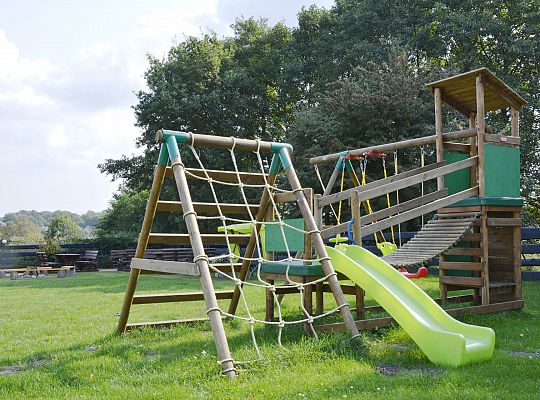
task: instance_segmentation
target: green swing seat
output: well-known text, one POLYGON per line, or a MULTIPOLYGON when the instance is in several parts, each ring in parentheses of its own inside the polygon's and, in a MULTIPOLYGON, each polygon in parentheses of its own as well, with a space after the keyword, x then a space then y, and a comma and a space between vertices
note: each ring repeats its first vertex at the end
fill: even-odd
MULTIPOLYGON (((287 242, 286 247, 279 224, 265 224, 265 249, 269 252, 277 252, 281 253, 286 252, 288 247, 290 253, 294 253, 304 251, 304 233, 286 226, 282 226, 287 242)), ((261 263, 261 272, 273 274, 284 275, 288 272, 288 276, 324 276, 323 270, 321 265, 317 263, 310 265, 305 264, 301 261, 283 262, 265 262, 261 263)), ((284 220, 285 223, 298 229, 304 230, 304 218, 292 219, 284 220)))

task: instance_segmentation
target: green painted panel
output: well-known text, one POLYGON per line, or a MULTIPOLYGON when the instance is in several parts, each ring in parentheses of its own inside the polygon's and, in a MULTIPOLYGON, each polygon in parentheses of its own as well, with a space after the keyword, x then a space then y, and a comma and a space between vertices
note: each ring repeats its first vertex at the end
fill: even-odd
MULTIPOLYGON (((324 273, 321 264, 307 265, 297 262, 290 264, 288 274, 292 276, 324 276, 324 273)), ((261 268, 262 272, 266 273, 285 274, 287 270, 287 263, 262 263, 261 268)))
POLYGON ((485 184, 486 196, 499 197, 520 197, 520 151, 518 147, 512 147, 493 144, 485 144, 485 184))
MULTIPOLYGON (((445 185, 448 189, 449 195, 457 193, 467 189, 471 187, 471 182, 470 178, 471 174, 471 168, 466 168, 461 170, 450 173, 445 176, 445 185)), ((465 153, 458 152, 446 150, 444 152, 444 160, 451 164, 469 158, 469 154, 465 153)))
MULTIPOLYGON (((277 224, 265 224, 265 247, 266 251, 284 252, 286 249, 281 230, 281 227, 277 224)), ((304 233, 291 228, 287 226, 283 226, 284 231, 289 251, 293 252, 304 251, 304 233)), ((298 229, 304 230, 304 222, 303 218, 299 218, 295 219, 290 219, 284 220, 285 223, 298 229)))

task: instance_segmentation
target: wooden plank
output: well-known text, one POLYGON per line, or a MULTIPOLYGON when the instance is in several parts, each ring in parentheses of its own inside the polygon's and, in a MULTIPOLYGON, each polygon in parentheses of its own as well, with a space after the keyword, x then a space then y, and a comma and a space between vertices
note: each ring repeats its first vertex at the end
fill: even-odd
POLYGON ((478 262, 451 262, 445 261, 443 262, 439 262, 439 269, 450 270, 462 270, 477 271, 481 271, 482 269, 482 264, 478 262))
POLYGON ((170 320, 155 322, 150 322, 134 323, 126 324, 125 329, 127 331, 135 329, 139 329, 147 327, 165 328, 180 325, 193 324, 203 322, 208 322, 210 318, 204 317, 201 318, 184 319, 174 320, 170 320))
POLYGON ((163 273, 183 275, 194 276, 200 276, 199 270, 196 264, 187 262, 165 261, 161 260, 137 258, 132 258, 130 267, 134 269, 158 272, 163 273))
POLYGON ((294 202, 296 201, 296 197, 294 193, 294 192, 289 191, 287 192, 283 192, 275 193, 274 196, 275 201, 279 203, 290 202, 294 202))
MULTIPOLYGON (((436 87, 434 90, 435 124, 436 140, 436 161, 441 163, 444 159, 444 145, 443 132, 442 109, 442 93, 440 88, 436 87)), ((437 189, 441 191, 444 187, 444 176, 437 176, 437 189)))
POLYGON ((481 74, 476 75, 476 106, 477 110, 476 114, 477 132, 477 147, 478 159, 477 168, 478 174, 479 196, 485 196, 485 174, 484 170, 485 162, 485 155, 484 136, 486 132, 485 121, 484 92, 484 87, 481 74))
MULTIPOLYGON (((393 152, 394 150, 398 150, 415 147, 418 147, 429 144, 434 144, 436 141, 436 135, 417 138, 391 143, 366 147, 358 149, 350 150, 349 154, 353 156, 361 156, 371 151, 386 153, 393 152)), ((443 134, 443 140, 448 141, 462 139, 477 135, 475 129, 466 129, 457 131, 447 132, 443 134)), ((309 160, 310 164, 319 164, 331 162, 337 162, 343 153, 341 152, 321 156, 313 157, 309 160)))
MULTIPOLYGON (((448 193, 448 189, 445 188, 444 190, 431 193, 402 203, 398 205, 395 205, 389 208, 386 208, 368 215, 362 216, 360 219, 362 227, 377 221, 418 207, 419 206, 427 204, 435 200, 446 197, 448 193)), ((323 238, 328 238, 347 231, 348 225, 348 221, 343 223, 323 229, 321 233, 323 238)))
POLYGON ((508 106, 513 108, 517 110, 520 110, 521 108, 520 104, 517 103, 512 96, 509 95, 497 85, 488 79, 482 79, 482 83, 486 86, 498 96, 502 98, 508 105, 508 106))
MULTIPOLYGON (((524 305, 523 300, 518 300, 486 305, 473 306, 460 308, 450 309, 445 310, 445 312, 453 317, 459 317, 464 315, 475 314, 493 313, 502 311, 511 310, 522 309, 524 305)), ((390 317, 384 317, 382 318, 378 318, 355 321, 357 327, 364 330, 377 328, 389 325, 395 321, 390 317)), ((317 332, 342 332, 348 330, 344 323, 338 322, 339 323, 334 323, 314 326, 317 332)), ((448 300, 450 301, 451 297, 448 300)))
MULTIPOLYGON (((150 233, 148 243, 153 244, 191 244, 189 234, 156 233, 150 233)), ((225 234, 200 234, 201 237, 204 244, 226 244, 225 238, 225 234)), ((231 243, 246 244, 248 241, 250 236, 241 234, 228 234, 228 237, 231 243)))
POLYGON ((481 239, 481 234, 477 233, 467 233, 465 234, 464 234, 461 240, 467 242, 467 241, 474 242, 479 242, 483 239, 481 239))
POLYGON ((360 185, 350 189, 345 190, 341 192, 325 196, 323 195, 319 201, 321 207, 323 207, 336 202, 349 198, 352 191, 359 190, 368 190, 379 187, 378 186, 392 183, 411 177, 425 173, 447 165, 446 161, 441 163, 437 163, 403 172, 397 175, 393 175, 386 178, 371 182, 363 186, 360 185))
MULTIPOLYGON (((220 203, 221 210, 224 214, 247 215, 249 214, 246 205, 242 204, 220 203)), ((164 212, 183 212, 183 208, 181 202, 175 201, 167 201, 159 200, 157 206, 157 211, 164 212)), ((218 213, 218 209, 216 203, 194 202, 193 204, 194 210, 198 213, 218 213)), ((258 209, 258 205, 250 204, 249 207, 252 213, 256 213, 258 209)))
POLYGON ((517 137, 519 137, 519 109, 517 109, 513 107, 511 107, 511 130, 512 136, 517 137))
POLYGON ((439 278, 441 283, 443 284, 456 286, 477 287, 481 287, 485 284, 482 278, 472 277, 450 276, 440 276, 439 278))
POLYGON ((474 256, 478 257, 482 256, 482 249, 480 248, 470 248, 454 247, 444 252, 444 255, 447 256, 461 255, 468 256, 474 256))
POLYGON ((497 134, 490 134, 486 133, 484 136, 484 141, 487 143, 491 143, 505 145, 514 147, 516 146, 520 146, 520 139, 521 138, 512 136, 497 134))
POLYGON ((466 153, 470 153, 470 148, 471 148, 470 144, 457 143, 453 142, 444 142, 444 148, 447 150, 458 152, 466 153))
MULTIPOLYGON (((440 167, 424 173, 415 175, 392 183, 379 185, 372 189, 365 190, 365 188, 361 188, 359 198, 360 201, 372 199, 391 192, 405 188, 418 183, 425 182, 438 177, 446 175, 450 173, 464 169, 476 164, 478 158, 474 157, 475 158, 469 158, 447 165, 440 167)), ((440 205, 441 208, 450 204, 440 205)), ((320 200, 324 204, 324 198, 320 200)))
POLYGON ((478 195, 478 187, 474 187, 457 193, 435 201, 431 203, 418 207, 417 208, 389 218, 368 226, 362 229, 362 235, 366 236, 390 227, 407 221, 449 205, 461 200, 478 195))
MULTIPOLYGON (((223 182, 238 183, 238 178, 236 173, 232 171, 211 170, 207 169, 206 172, 210 178, 223 182)), ((265 182, 263 174, 259 173, 239 172, 239 175, 243 183, 254 184, 264 184, 265 182)), ((196 179, 207 179, 203 169, 189 168, 185 168, 186 176, 187 180, 196 179)), ((170 178, 174 176, 171 167, 166 167, 165 176, 170 178)))
POLYGON ((522 223, 522 219, 520 218, 497 218, 489 217, 491 218, 487 218, 487 226, 506 227, 504 226, 513 227, 517 227, 515 226, 521 227, 522 223))
MULTIPOLYGON (((179 302, 200 301, 204 301, 204 296, 203 292, 188 292, 184 293, 176 293, 154 294, 146 294, 134 295, 132 304, 151 304, 162 303, 179 302)), ((218 299, 231 299, 233 294, 233 290, 228 290, 226 291, 215 291, 216 297, 218 299)))

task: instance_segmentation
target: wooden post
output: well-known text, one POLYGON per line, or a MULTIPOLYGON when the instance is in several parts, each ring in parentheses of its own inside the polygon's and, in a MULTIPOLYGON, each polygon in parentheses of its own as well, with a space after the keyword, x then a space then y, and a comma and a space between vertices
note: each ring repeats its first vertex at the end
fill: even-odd
POLYGON ((513 107, 511 107, 511 132, 512 136, 519 137, 519 111, 513 107))
POLYGON ((359 286, 355 284, 355 288, 356 310, 356 315, 358 320, 366 319, 365 318, 365 293, 363 289, 359 286))
MULTIPOLYGON (((172 157, 171 164, 184 214, 184 218, 189 235, 194 256, 194 260, 199 269, 200 275, 200 280, 210 322, 223 374, 233 380, 236 376, 236 372, 229 348, 221 316, 221 312, 218 305, 209 267, 208 260, 201 237, 196 216, 191 198, 191 196, 185 173, 185 168, 179 155, 172 157)), ((175 141, 169 140, 167 144, 173 143, 176 147, 176 154, 179 154, 175 138, 175 141)), ((172 154, 170 148, 168 154, 172 154)), ((266 211, 262 211, 264 216, 266 211)))
MULTIPOLYGON (((156 211, 160 193, 166 170, 166 165, 158 165, 155 167, 153 180, 147 204, 144 218, 134 258, 143 258, 147 246, 152 224, 156 211)), ((138 269, 131 269, 129 279, 117 328, 117 333, 123 333, 126 328, 132 302, 140 272, 138 269)))
MULTIPOLYGON (((513 232, 513 252, 512 250, 513 258, 513 266, 515 287, 514 288, 514 300, 522 300, 522 287, 521 264, 521 226, 515 226, 512 228, 513 232)), ((521 212, 516 210, 513 214, 513 218, 517 219, 521 218, 521 212)))
MULTIPOLYGON (((444 143, 443 134, 442 111, 442 94, 440 88, 434 88, 435 112, 435 120, 436 142, 436 161, 441 163, 444 159, 444 143)), ((444 176, 437 177, 437 184, 438 190, 443 190, 445 186, 444 185, 444 176)))
MULTIPOLYGON (((313 205, 313 213, 315 222, 317 226, 317 229, 322 230, 323 228, 323 209, 319 206, 320 198, 323 196, 319 194, 314 194, 313 205)), ((318 282, 315 287, 316 297, 316 314, 319 315, 324 312, 324 297, 323 284, 322 282, 318 282)))
POLYGON ((484 178, 485 174, 484 170, 485 160, 484 151, 485 120, 484 97, 484 87, 481 75, 476 76, 476 103, 477 109, 476 116, 478 156, 478 175, 479 193, 479 197, 485 197, 485 180, 484 178))
MULTIPOLYGON (((477 136, 469 137, 470 149, 470 157, 474 157, 478 155, 477 146, 477 136)), ((477 186, 478 180, 478 172, 477 165, 473 165, 471 168, 471 187, 477 186)), ((469 128, 476 128, 476 115, 472 112, 469 117, 469 128)))
POLYGON ((334 169, 324 190, 323 196, 329 195, 332 191, 334 185, 337 179, 337 178, 341 172, 339 169, 335 168, 334 169))
MULTIPOLYGON (((333 267, 325 248, 321 235, 317 230, 318 229, 297 176, 293 166, 283 162, 285 168, 285 172, 292 190, 296 194, 297 201, 303 217, 307 224, 308 230, 312 232, 311 236, 314 248, 325 274, 329 276, 328 281, 336 302, 339 307, 345 324, 354 338, 359 338, 360 336, 351 313, 350 307, 346 301, 333 267)), ((285 152, 284 156, 288 156, 287 150, 282 150, 285 152)))
POLYGON ((481 206, 481 234, 482 242, 481 240, 482 256, 482 271, 481 275, 483 279, 482 294, 482 305, 486 305, 490 304, 489 293, 489 235, 487 221, 487 210, 485 206, 481 206))
MULTIPOLYGON (((266 311, 265 320, 270 322, 274 320, 274 310, 275 304, 274 292, 269 288, 265 289, 266 299, 266 311)), ((274 207, 267 207, 267 210, 265 218, 266 221, 273 221, 275 217, 274 212, 274 207)), ((274 253, 267 251, 264 257, 268 260, 274 260, 274 253)), ((270 285, 274 285, 275 283, 274 279, 266 279, 266 282, 270 285)))
POLYGON ((358 191, 353 191, 351 194, 351 213, 354 220, 353 225, 353 238, 356 245, 362 246, 361 225, 361 213, 360 206, 359 195, 358 191))

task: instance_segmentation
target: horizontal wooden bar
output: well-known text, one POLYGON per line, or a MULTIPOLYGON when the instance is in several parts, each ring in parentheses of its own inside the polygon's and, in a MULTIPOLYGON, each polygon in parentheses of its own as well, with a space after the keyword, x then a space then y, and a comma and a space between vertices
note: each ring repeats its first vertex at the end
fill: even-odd
MULTIPOLYGON (((459 317, 465 315, 491 313, 509 310, 523 309, 524 304, 524 300, 514 300, 516 301, 511 301, 485 305, 448 309, 444 311, 452 317, 459 317)), ((395 321, 390 317, 384 317, 382 318, 369 319, 354 321, 357 327, 364 330, 377 328, 389 325, 395 321)), ((334 323, 314 326, 317 332, 340 332, 349 331, 344 322, 337 322, 339 323, 334 323)))
MULTIPOLYGON (((186 177, 188 180, 193 179, 206 179, 205 171, 209 177, 215 180, 231 183, 238 183, 238 177, 235 171, 207 170, 192 168, 185 168, 186 173, 186 177)), ((240 179, 243 183, 256 184, 264 184, 265 182, 264 175, 260 173, 243 172, 239 172, 240 179)), ((171 167, 166 168, 165 176, 170 178, 174 177, 171 167)))
POLYGON ((448 262, 444 261, 439 263, 439 269, 444 270, 455 270, 476 271, 482 271, 482 263, 478 262, 448 262))
MULTIPOLYGON (((348 154, 355 156, 360 156, 371 151, 386 153, 396 150, 404 149, 414 147, 419 147, 425 145, 436 143, 436 135, 418 138, 380 145, 371 146, 363 148, 351 150, 348 154)), ((475 136, 478 131, 474 128, 449 132, 443 134, 443 141, 449 141, 467 138, 475 136)), ((319 164, 331 162, 337 162, 342 154, 342 152, 313 157, 309 160, 310 164, 319 164)))
POLYGON ((444 145, 444 149, 447 150, 465 153, 470 153, 470 144, 457 143, 453 142, 445 142, 444 145))
POLYGON ((491 134, 485 133, 484 136, 484 141, 487 143, 503 144, 504 145, 511 146, 515 147, 520 146, 520 137, 511 136, 496 134, 491 134))
POLYGON ((477 277, 472 277, 450 276, 440 276, 439 279, 440 284, 457 286, 476 287, 482 287, 484 282, 483 278, 477 277))
POLYGON ((191 324, 210 321, 206 316, 201 318, 184 319, 174 320, 170 320, 154 322, 150 322, 132 323, 127 324, 125 330, 127 331, 135 329, 140 329, 146 327, 151 327, 164 328, 179 325, 191 324))
POLYGON ((291 192, 287 192, 275 193, 274 196, 275 201, 279 203, 290 202, 294 202, 297 200, 294 192, 290 191, 291 192))
POLYGON ((367 226, 362 228, 361 232, 363 237, 388 228, 415 218, 449 205, 461 200, 478 195, 478 187, 474 187, 454 194, 427 204, 397 215, 367 226))
POLYGON ((199 269, 195 263, 171 261, 158 260, 154 259, 132 258, 130 265, 132 269, 136 269, 148 271, 152 271, 162 273, 195 276, 200 276, 199 269))
POLYGON ((360 190, 367 190, 374 189, 382 185, 388 184, 407 178, 428 172, 448 164, 445 161, 437 163, 431 164, 427 166, 417 168, 394 175, 369 183, 365 185, 352 188, 333 194, 321 198, 320 204, 321 207, 338 201, 348 199, 353 191, 360 190), (324 198, 327 202, 321 202, 324 198))
POLYGON ((488 217, 487 221, 487 225, 489 226, 506 227, 514 227, 521 226, 522 222, 522 218, 496 218, 488 217))
POLYGON ((457 255, 470 256, 474 256, 478 257, 482 256, 482 249, 480 248, 471 248, 457 247, 453 247, 453 248, 446 250, 444 253, 445 256, 453 256, 457 255))
POLYGON ((181 135, 185 135, 189 137, 185 143, 194 146, 222 148, 250 151, 273 152, 275 144, 276 143, 251 139, 235 138, 231 136, 222 136, 202 134, 187 132, 163 131, 159 130, 156 134, 156 140, 159 142, 163 142, 165 133, 181 135))
MULTIPOLYGON (((189 234, 158 233, 150 233, 149 238, 149 244, 191 244, 189 234)), ((201 234, 201 237, 204 244, 226 244, 225 235, 223 234, 201 234)), ((247 244, 251 235, 237 234, 228 234, 229 241, 232 243, 247 244)))
MULTIPOLYGON (((249 215, 247 206, 243 204, 220 203, 219 205, 221 210, 224 214, 245 215, 249 215)), ((183 212, 183 208, 181 202, 175 201, 167 201, 159 200, 157 206, 157 211, 166 212, 183 212)), ((216 203, 193 202, 194 211, 201 214, 204 213, 218 213, 218 208, 216 203)), ((257 213, 258 205, 254 204, 250 204, 249 207, 253 215, 257 213)))
MULTIPOLYGON (((144 294, 134 295, 132 304, 151 304, 162 303, 179 302, 200 301, 204 300, 204 296, 203 292, 187 292, 185 293, 176 293, 154 294, 144 294)), ((233 290, 228 290, 226 291, 215 291, 216 297, 218 299, 231 299, 233 294, 233 290)))

